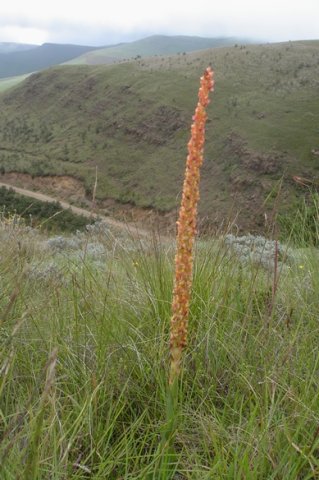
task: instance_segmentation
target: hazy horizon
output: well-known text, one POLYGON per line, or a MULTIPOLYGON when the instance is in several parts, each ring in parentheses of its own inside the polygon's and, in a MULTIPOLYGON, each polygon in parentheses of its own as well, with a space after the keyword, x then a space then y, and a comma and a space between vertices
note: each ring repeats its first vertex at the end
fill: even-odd
POLYGON ((146 34, 143 36, 131 39, 126 39, 122 41, 111 43, 91 44, 76 42, 51 41, 47 41, 39 43, 22 42, 3 40, 0 37, 0 44, 22 44, 36 46, 40 46, 46 44, 67 45, 67 44, 71 45, 86 46, 95 48, 96 47, 110 47, 118 45, 124 43, 130 43, 136 41, 143 40, 147 38, 159 36, 160 37, 184 37, 205 38, 209 39, 218 38, 222 38, 229 39, 233 38, 238 41, 249 42, 250 44, 275 43, 283 43, 291 41, 304 41, 319 40, 319 36, 312 38, 297 38, 292 40, 288 39, 286 40, 270 41, 266 39, 262 38, 252 38, 236 36, 217 36, 215 37, 211 36, 199 35, 175 34, 152 33, 150 34, 146 34))
POLYGON ((125 1, 108 5, 100 0, 92 0, 87 4, 79 4, 72 0, 66 1, 58 0, 41 8, 36 0, 25 2, 18 0, 13 0, 0 5, 0 41, 32 44, 55 43, 65 43, 98 46, 132 41, 154 35, 187 35, 211 38, 218 37, 236 37, 265 42, 279 42, 283 41, 315 39, 319 38, 319 1, 313 0, 293 3, 287 0, 271 0, 258 2, 251 0, 228 0, 214 4, 209 0, 197 0, 195 4, 179 0, 171 1, 163 0, 159 3, 150 5, 142 0, 131 2, 125 1))
POLYGON ((144 36, 132 39, 133 40, 123 40, 123 42, 119 42, 106 44, 93 45, 89 45, 82 43, 61 42, 57 41, 55 42, 47 41, 49 42, 35 43, 22 42, 8 41, 4 40, 4 42, 0 37, 0 44, 8 43, 9 44, 19 43, 27 45, 33 45, 40 46, 44 44, 70 44, 82 46, 102 47, 113 46, 124 43, 128 43, 136 41, 143 40, 147 38, 156 37, 182 37, 205 38, 209 39, 212 38, 223 38, 228 39, 235 38, 238 40, 242 39, 246 41, 253 42, 251 43, 262 41, 262 39, 250 39, 242 37, 225 36, 225 37, 220 36, 216 37, 211 37, 203 35, 186 35, 188 34, 183 35, 175 34, 177 35, 171 34, 153 33, 151 34, 147 34, 144 36))

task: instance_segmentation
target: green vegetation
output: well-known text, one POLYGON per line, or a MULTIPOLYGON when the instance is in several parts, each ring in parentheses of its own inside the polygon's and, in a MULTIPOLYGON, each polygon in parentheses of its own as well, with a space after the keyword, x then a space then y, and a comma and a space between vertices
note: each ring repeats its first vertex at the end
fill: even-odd
POLYGON ((53 68, 30 76, 20 85, 0 95, 0 163, 6 171, 28 172, 34 175, 53 174, 72 175, 82 181, 88 193, 94 184, 96 164, 99 172, 97 199, 112 198, 121 202, 129 202, 140 207, 151 207, 163 211, 173 211, 178 202, 191 120, 196 100, 198 74, 211 63, 216 73, 216 89, 208 113, 207 140, 202 178, 200 214, 203 222, 214 227, 230 216, 234 218, 239 210, 236 222, 240 229, 253 231, 262 230, 265 224, 265 213, 269 217, 276 205, 275 197, 270 196, 278 183, 283 184, 280 199, 281 212, 288 213, 304 192, 291 178, 296 175, 312 179, 318 178, 318 157, 313 152, 318 146, 319 103, 317 79, 319 75, 319 41, 254 46, 242 46, 214 49, 183 55, 136 60, 130 63, 107 66, 73 66, 53 68))
POLYGON ((13 216, 23 219, 25 225, 36 227, 38 226, 47 231, 61 232, 74 232, 79 229, 83 229, 90 221, 86 218, 75 214, 68 210, 63 210, 59 203, 42 202, 34 199, 30 199, 4 187, 0 187, 0 205, 2 217, 13 216))
POLYGON ((319 246, 319 196, 317 191, 312 191, 309 189, 306 196, 303 196, 292 206, 290 214, 283 214, 278 216, 278 222, 280 226, 281 234, 283 238, 289 238, 292 243, 298 246, 309 246, 309 245, 317 247, 319 246))
POLYGON ((55 255, 44 238, 1 224, 0 233, 1 322, 0 347, 0 473, 1 479, 23 478, 32 480, 61 479, 161 479, 165 480, 222 479, 281 480, 294 479, 315 480, 319 476, 318 317, 319 258, 317 249, 294 250, 291 262, 280 268, 279 277, 274 279, 274 273, 251 263, 244 264, 224 246, 222 239, 197 243, 188 346, 180 389, 180 408, 176 417, 177 430, 171 457, 159 448, 165 422, 166 389, 168 370, 168 334, 172 285, 174 248, 170 241, 133 241, 128 238, 102 234, 89 234, 84 243, 97 241, 105 246, 106 254, 99 263, 66 250, 55 255))

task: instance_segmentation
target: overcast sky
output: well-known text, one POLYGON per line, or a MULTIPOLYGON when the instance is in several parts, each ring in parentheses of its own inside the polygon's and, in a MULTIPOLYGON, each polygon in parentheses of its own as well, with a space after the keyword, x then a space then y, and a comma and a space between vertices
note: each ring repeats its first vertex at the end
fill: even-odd
POLYGON ((46 42, 83 44, 90 45, 104 45, 141 38, 151 34, 194 35, 209 37, 222 36, 238 36, 267 41, 277 41, 319 38, 319 0, 219 0, 160 0, 154 1, 148 0, 49 0, 0 0, 0 41, 31 43, 40 44, 46 42))

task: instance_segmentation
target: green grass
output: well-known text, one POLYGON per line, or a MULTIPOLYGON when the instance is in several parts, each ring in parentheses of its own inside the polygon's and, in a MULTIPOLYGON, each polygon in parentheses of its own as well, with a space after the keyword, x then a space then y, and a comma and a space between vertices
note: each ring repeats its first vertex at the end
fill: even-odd
POLYGON ((163 211, 173 211, 178 202, 191 120, 196 102, 199 74, 211 63, 216 73, 216 88, 208 110, 209 120, 206 137, 205 158, 202 176, 200 216, 210 226, 219 225, 222 220, 239 212, 237 223, 240 229, 254 231, 263 229, 265 213, 270 216, 274 204, 263 202, 282 180, 281 206, 285 213, 304 191, 292 181, 293 174, 316 179, 318 175, 317 157, 311 152, 318 147, 319 103, 316 84, 319 71, 319 43, 314 41, 214 49, 183 55, 143 60, 112 66, 79 66, 54 68, 31 76, 19 86, 0 96, 1 115, 0 124, 0 162, 4 169, 30 173, 34 175, 63 174, 75 176, 83 182, 88 192, 93 189, 96 164, 99 172, 97 199, 111 198, 123 203, 129 202, 140 207, 150 207, 163 211))
POLYGON ((46 248, 38 248, 44 238, 2 225, 0 249, 1 298, 0 363, 1 372, 0 393, 0 470, 2 479, 141 479, 254 479, 258 480, 315 479, 319 476, 318 323, 318 251, 309 248, 296 253, 296 261, 280 273, 276 297, 271 300, 272 273, 253 265, 244 266, 228 253, 218 239, 197 242, 189 337, 179 396, 179 406, 171 463, 164 472, 165 454, 159 447, 165 423, 169 328, 174 248, 170 241, 137 241, 124 237, 100 236, 94 239, 104 244, 108 252, 102 263, 98 265, 88 257, 84 261, 69 253, 54 255, 46 248), (63 276, 30 277, 30 267, 36 264, 38 269, 53 261, 59 265, 63 276))

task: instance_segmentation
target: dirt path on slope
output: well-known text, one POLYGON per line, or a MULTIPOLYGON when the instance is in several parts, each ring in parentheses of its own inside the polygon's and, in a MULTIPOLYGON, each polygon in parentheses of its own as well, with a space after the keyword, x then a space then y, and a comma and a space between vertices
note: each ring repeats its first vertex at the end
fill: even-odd
POLYGON ((149 232, 143 229, 138 228, 136 225, 123 222, 119 221, 113 219, 90 211, 79 207, 74 206, 69 203, 47 195, 39 192, 35 192, 30 190, 14 186, 10 184, 0 182, 0 187, 5 187, 5 188, 14 190, 17 193, 40 201, 53 203, 58 202, 63 209, 69 210, 75 214, 83 216, 89 219, 98 219, 113 227, 117 228, 121 230, 125 230, 129 233, 142 236, 149 236, 149 232))

